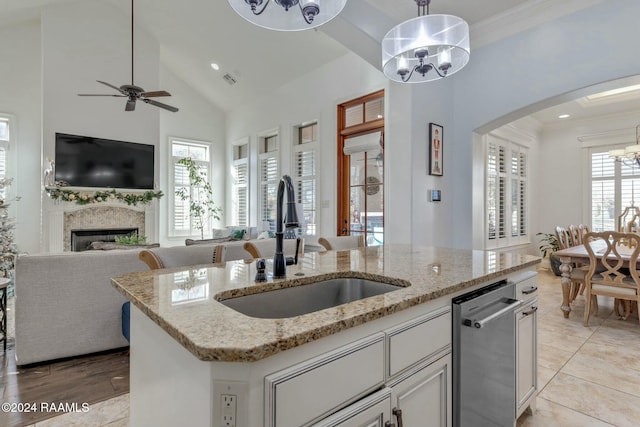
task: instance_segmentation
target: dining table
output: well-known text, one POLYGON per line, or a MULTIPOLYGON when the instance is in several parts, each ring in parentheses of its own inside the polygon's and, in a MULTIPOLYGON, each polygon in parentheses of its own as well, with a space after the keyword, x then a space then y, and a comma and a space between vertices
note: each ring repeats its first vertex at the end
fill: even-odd
MULTIPOLYGON (((561 264, 559 268, 561 272, 562 300, 561 309, 565 318, 568 318, 571 311, 570 302, 571 282, 572 284, 571 272, 576 264, 581 265, 590 265, 590 258, 584 244, 580 244, 559 250, 554 253, 560 260, 561 264)), ((594 253, 600 260, 607 245, 602 241, 594 241, 591 244, 594 249, 594 253)), ((621 246, 619 252, 623 260, 631 256, 633 249, 625 246, 621 246)), ((609 254, 609 259, 615 259, 614 254, 609 254)))

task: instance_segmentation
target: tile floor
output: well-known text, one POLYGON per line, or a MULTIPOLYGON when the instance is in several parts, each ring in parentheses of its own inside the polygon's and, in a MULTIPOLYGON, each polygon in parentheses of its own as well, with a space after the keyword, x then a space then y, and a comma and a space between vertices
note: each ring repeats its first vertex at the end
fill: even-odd
MULTIPOLYGON (((518 421, 518 427, 535 427, 640 426, 640 325, 636 316, 625 321, 619 320, 613 313, 613 300, 600 298, 600 315, 591 318, 589 327, 585 328, 582 324, 584 297, 578 296, 569 319, 564 319, 560 311, 561 289, 558 278, 541 269, 539 278, 538 357, 539 394, 537 400, 537 409, 533 415, 524 414, 518 421)), ((93 405, 88 413, 72 413, 52 418, 28 427, 79 426, 87 427, 110 426, 128 426, 128 394, 93 405)))

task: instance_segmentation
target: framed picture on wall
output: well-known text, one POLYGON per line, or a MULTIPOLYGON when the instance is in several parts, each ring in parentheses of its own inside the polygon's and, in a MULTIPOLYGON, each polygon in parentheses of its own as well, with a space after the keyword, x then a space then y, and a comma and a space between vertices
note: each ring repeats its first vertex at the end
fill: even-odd
POLYGON ((443 127, 434 123, 429 123, 429 136, 430 140, 429 145, 429 175, 442 176, 443 174, 443 127))

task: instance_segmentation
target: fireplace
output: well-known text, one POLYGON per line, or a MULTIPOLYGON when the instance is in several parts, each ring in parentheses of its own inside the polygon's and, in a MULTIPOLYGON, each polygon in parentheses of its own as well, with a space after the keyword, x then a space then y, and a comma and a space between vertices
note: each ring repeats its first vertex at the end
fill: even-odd
POLYGON ((115 242, 115 238, 118 236, 127 236, 135 234, 138 234, 138 228, 122 228, 118 229, 95 229, 71 230, 71 251, 83 251, 90 250, 91 242, 115 242))

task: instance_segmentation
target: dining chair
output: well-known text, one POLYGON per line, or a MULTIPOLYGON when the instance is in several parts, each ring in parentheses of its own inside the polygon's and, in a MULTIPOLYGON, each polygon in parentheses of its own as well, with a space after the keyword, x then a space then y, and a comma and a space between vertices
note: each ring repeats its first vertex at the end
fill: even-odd
MULTIPOLYGON (((598 295, 610 296, 617 300, 625 301, 625 311, 621 317, 626 320, 630 312, 631 302, 639 303, 640 299, 639 293, 640 283, 639 272, 637 268, 637 263, 640 252, 640 236, 634 233, 623 233, 611 231, 597 233, 591 232, 585 235, 585 247, 589 256, 590 266, 585 276, 585 287, 586 299, 584 319, 584 325, 588 327, 588 321, 593 307, 596 316, 598 311, 597 300, 598 295), (597 266, 601 267, 599 272, 597 266)), ((640 309, 638 315, 640 322, 640 309)))
POLYGON ((343 250, 352 249, 365 246, 365 241, 363 235, 357 235, 353 236, 343 236, 321 237, 318 240, 318 244, 322 245, 326 250, 343 250))
MULTIPOLYGON (((571 286, 569 294, 569 302, 573 302, 578 294, 582 294, 584 292, 585 280, 584 280, 588 267, 574 263, 572 265, 572 270, 570 274, 571 280, 571 286)), ((555 232, 558 243, 560 249, 565 249, 574 246, 573 240, 569 231, 567 228, 560 226, 556 226, 555 232)))
MULTIPOLYGON (((276 238, 270 238, 268 239, 257 239, 245 242, 244 249, 254 258, 274 258, 276 247, 276 238)), ((298 256, 302 256, 304 253, 304 239, 299 238, 297 239, 283 239, 283 252, 285 256, 294 257, 296 253, 296 246, 298 246, 298 256), (296 243, 300 240, 299 244, 296 243)))
POLYGON ((572 246, 572 240, 568 231, 567 228, 560 226, 556 226, 555 233, 558 243, 560 249, 566 249, 572 246))
POLYGON ((166 268, 170 268, 212 263, 216 263, 225 262, 225 255, 226 249, 224 245, 195 245, 189 246, 164 247, 145 249, 141 250, 138 255, 139 259, 148 265, 151 270, 166 268))
POLYGON ((575 246, 583 244, 583 235, 580 230, 578 225, 571 224, 568 228, 568 231, 571 242, 571 246, 575 246))

